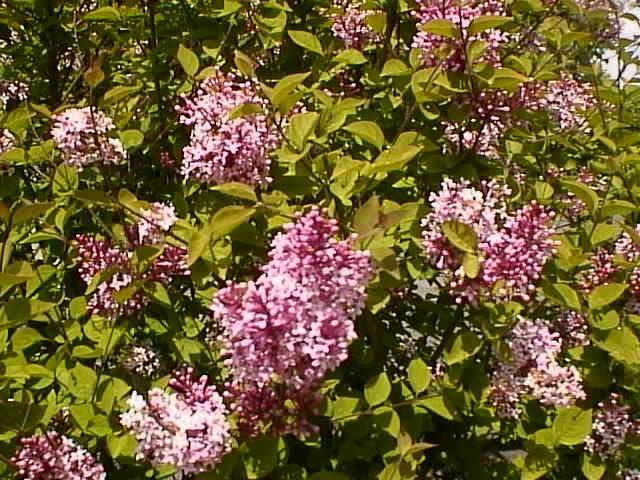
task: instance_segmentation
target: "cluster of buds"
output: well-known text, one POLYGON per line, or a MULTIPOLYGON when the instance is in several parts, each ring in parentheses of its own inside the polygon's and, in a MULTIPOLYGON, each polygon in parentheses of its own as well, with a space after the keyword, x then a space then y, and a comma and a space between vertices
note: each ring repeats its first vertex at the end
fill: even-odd
POLYGON ((622 404, 620 395, 612 393, 607 400, 597 403, 598 411, 593 419, 592 432, 585 441, 585 450, 592 455, 596 455, 605 460, 613 457, 618 454, 628 435, 638 435, 640 432, 640 422, 631 417, 631 408, 622 404))

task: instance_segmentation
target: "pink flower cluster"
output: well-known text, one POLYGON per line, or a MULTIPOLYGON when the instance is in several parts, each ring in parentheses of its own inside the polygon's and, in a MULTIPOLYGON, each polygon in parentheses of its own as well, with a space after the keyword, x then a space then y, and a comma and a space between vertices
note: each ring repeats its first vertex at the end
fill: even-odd
POLYGON ((500 363, 492 375, 490 398, 499 416, 507 418, 517 418, 519 414, 518 404, 524 396, 530 396, 544 405, 559 407, 572 405, 576 400, 586 398, 580 374, 573 365, 560 365, 559 358, 563 349, 563 342, 559 333, 553 331, 540 319, 535 321, 519 318, 517 323, 508 336, 506 342, 511 352, 511 361, 507 363, 500 363))
POLYGON ((548 82, 544 89, 544 94, 539 101, 539 109, 544 110, 548 112, 552 120, 562 131, 583 130, 587 122, 585 115, 586 112, 597 104, 590 85, 585 83, 581 83, 564 73, 559 79, 548 82))
POLYGON ((362 2, 351 0, 333 0, 333 8, 341 10, 339 13, 330 13, 329 16, 333 22, 331 29, 333 34, 344 42, 346 48, 362 50, 369 44, 379 41, 380 37, 366 21, 368 12, 362 9, 362 2))
POLYGON ((198 88, 193 94, 182 97, 182 104, 176 107, 179 117, 179 122, 192 128, 189 143, 183 150, 183 158, 181 172, 184 177, 208 184, 218 184, 235 181, 257 186, 270 181, 268 176, 270 165, 269 152, 278 145, 279 137, 277 128, 265 113, 270 106, 259 94, 257 85, 252 81, 239 82, 235 75, 218 71, 201 82, 198 88), (231 115, 238 106, 254 107, 258 112, 250 112, 236 117, 231 115))
POLYGON ((104 469, 89 452, 74 441, 53 431, 49 431, 43 435, 24 438, 20 439, 20 448, 11 461, 16 470, 18 478, 22 480, 106 480, 106 475, 104 469))
POLYGON ((590 345, 589 330, 588 324, 583 314, 578 312, 567 310, 562 310, 554 317, 551 323, 552 327, 561 337, 565 348, 572 348, 580 346, 590 345))
POLYGON ((445 179, 439 192, 430 194, 431 212, 422 220, 423 244, 426 255, 432 264, 442 271, 449 278, 451 290, 458 303, 464 301, 475 302, 480 295, 488 295, 498 301, 520 298, 525 301, 529 299, 544 265, 554 252, 557 243, 551 238, 556 231, 548 225, 554 217, 535 201, 509 215, 506 210, 505 201, 511 190, 494 181, 481 183, 480 191, 471 186, 469 181, 454 182, 450 179, 445 179), (476 278, 468 278, 462 268, 462 254, 449 242, 441 226, 448 222, 456 222, 471 228, 475 234, 479 259, 480 271, 476 278))
POLYGON ((17 146, 16 138, 9 130, 3 129, 0 133, 0 155, 1 155, 11 150, 17 146))
MULTIPOLYGON (((340 242, 334 238, 338 231, 337 222, 326 218, 320 209, 314 208, 305 215, 299 215, 296 222, 285 226, 283 231, 273 240, 268 262, 257 280, 243 283, 230 284, 216 294, 212 307, 214 315, 223 328, 222 340, 228 359, 226 363, 234 377, 234 391, 247 390, 239 398, 243 401, 251 398, 265 399, 265 388, 278 387, 273 391, 286 394, 288 400, 313 398, 317 387, 328 371, 336 367, 348 357, 348 345, 356 337, 353 320, 364 306, 366 285, 373 271, 368 254, 353 250, 351 238, 340 242)), ((244 405, 243 411, 258 411, 253 407, 244 405)))
POLYGON ((6 110, 10 103, 15 102, 27 100, 29 90, 28 86, 22 82, 14 80, 13 81, 7 80, 0 80, 0 111, 6 110))
POLYGON ((132 314, 143 306, 146 298, 137 290, 136 281, 157 281, 168 285, 174 277, 190 275, 190 271, 186 263, 186 249, 164 244, 162 252, 152 263, 148 270, 142 273, 135 272, 131 263, 134 249, 139 246, 157 244, 160 238, 160 231, 170 228, 168 213, 173 213, 172 208, 159 204, 153 204, 151 210, 154 214, 143 212, 143 217, 135 226, 128 228, 129 244, 126 248, 88 235, 79 235, 72 241, 77 253, 78 271, 82 280, 88 285, 97 274, 105 275, 104 279, 91 294, 87 306, 91 313, 113 318, 123 314, 132 314), (133 286, 134 290, 128 298, 117 301, 117 293, 133 286))
POLYGON ((418 33, 413 37, 412 47, 422 51, 422 60, 425 66, 430 67, 441 65, 450 70, 463 71, 466 65, 465 50, 468 45, 474 41, 484 41, 487 45, 486 51, 479 61, 486 62, 496 67, 501 65, 500 49, 509 39, 509 35, 497 28, 489 29, 473 35, 468 35, 468 27, 475 18, 488 15, 497 16, 505 16, 504 3, 500 0, 417 0, 417 9, 413 13, 417 21, 418 33), (454 39, 422 30, 432 20, 446 20, 452 23, 457 29, 458 38, 454 39))
POLYGON ((213 468, 230 449, 230 427, 226 417, 227 411, 222 398, 213 386, 209 386, 207 376, 195 377, 192 367, 175 373, 168 385, 175 391, 171 394, 158 388, 150 389, 147 400, 135 391, 128 400, 129 410, 120 416, 120 420, 123 426, 134 434, 138 442, 138 459, 148 459, 153 466, 170 465, 175 467, 179 475, 205 472, 213 468))
POLYGON ((116 164, 122 162, 126 157, 126 153, 120 140, 109 135, 115 128, 113 121, 104 113, 91 107, 71 108, 53 116, 54 122, 51 132, 52 137, 57 147, 62 153, 64 162, 81 169, 91 164, 116 164))
MULTIPOLYGON (((615 254, 620 255, 626 262, 637 262, 640 258, 640 245, 633 239, 629 233, 623 232, 614 245, 614 250, 615 254)), ((640 224, 635 227, 636 234, 640 235, 640 224)))
POLYGON ((608 284, 618 269, 614 262, 614 255, 602 247, 592 253, 591 262, 588 269, 580 273, 578 279, 579 287, 587 292, 598 286, 608 284))
POLYGON ((605 460, 615 456, 620 450, 628 435, 636 435, 640 434, 640 422, 632 418, 630 414, 631 410, 629 406, 622 405, 620 396, 613 392, 606 401, 597 403, 599 409, 593 420, 592 432, 585 441, 585 450, 591 454, 599 457, 605 460))
POLYGON ((160 367, 160 359, 156 351, 149 347, 144 345, 132 345, 125 348, 122 362, 122 366, 133 375, 138 375, 142 377, 153 377, 157 372, 160 367))

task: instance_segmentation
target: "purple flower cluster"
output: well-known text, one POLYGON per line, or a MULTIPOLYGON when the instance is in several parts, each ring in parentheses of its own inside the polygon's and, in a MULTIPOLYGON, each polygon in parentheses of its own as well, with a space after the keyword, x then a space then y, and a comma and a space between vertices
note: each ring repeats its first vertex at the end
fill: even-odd
POLYGON ((572 405, 576 400, 586 398, 580 374, 573 365, 560 365, 559 358, 563 349, 563 342, 559 333, 553 331, 540 319, 535 321, 519 318, 517 323, 508 336, 506 342, 511 352, 511 362, 499 363, 492 376, 490 398, 499 416, 507 418, 517 418, 519 414, 518 404, 524 396, 530 396, 546 406, 562 407, 572 405))
POLYGON ((628 435, 638 435, 640 432, 640 422, 632 418, 630 414, 631 410, 629 406, 622 405, 620 396, 613 392, 606 401, 597 403, 599 409, 593 420, 592 432, 585 441, 585 450, 592 455, 596 455, 604 460, 614 457, 620 450, 628 435))
MULTIPOLYGON (((235 390, 248 389, 245 397, 265 398, 264 388, 276 385, 276 392, 300 399, 310 398, 328 371, 336 367, 348 357, 348 345, 356 337, 353 320, 364 306, 366 285, 373 271, 368 254, 354 250, 352 244, 353 238, 341 242, 334 238, 338 231, 337 222, 326 218, 320 209, 314 208, 305 215, 299 215, 297 221, 284 227, 284 231, 273 240, 268 262, 257 280, 243 283, 231 283, 216 294, 212 307, 214 315, 223 328, 222 340, 228 359, 226 363, 234 377, 235 390)), ((245 406, 246 412, 257 409, 245 406)))
POLYGON ((160 359, 156 351, 147 346, 141 345, 131 345, 126 348, 123 353, 122 366, 133 375, 136 375, 149 378, 154 376, 160 367, 160 359))
POLYGON ((591 262, 588 269, 579 273, 578 283, 580 288, 588 292, 594 288, 601 285, 606 285, 611 279, 618 269, 614 263, 614 255, 603 248, 600 248, 593 253, 591 258, 591 262))
POLYGON ((539 101, 539 108, 547 111, 555 124, 563 131, 579 130, 584 129, 586 122, 585 113, 596 105, 596 101, 589 84, 581 83, 572 78, 567 75, 563 75, 560 79, 548 82, 544 89, 544 94, 539 101))
POLYGON ((439 269, 449 278, 451 290, 458 303, 464 301, 475 302, 480 295, 487 295, 499 301, 517 298, 528 301, 545 263, 552 255, 557 244, 552 238, 556 230, 548 226, 554 215, 534 202, 508 215, 506 211, 505 200, 511 190, 493 181, 482 182, 480 190, 471 187, 468 181, 455 182, 446 178, 439 193, 432 193, 429 198, 432 210, 422 221, 424 250, 431 263, 439 269), (442 228, 443 224, 454 221, 473 229, 477 242, 480 268, 478 276, 472 279, 466 276, 461 266, 463 257, 449 241, 442 228))
MULTIPOLYGON (((640 258, 640 245, 625 231, 617 240, 614 246, 614 250, 615 254, 620 255, 626 262, 637 262, 640 258)), ((635 227, 636 234, 640 235, 640 224, 635 227)))
POLYGON ((9 130, 3 129, 0 133, 0 155, 1 155, 11 150, 17 146, 16 138, 9 130))
POLYGON ((11 461, 16 470, 18 478, 22 480, 106 480, 106 475, 104 469, 89 452, 74 441, 53 431, 49 431, 43 435, 24 438, 20 439, 20 448, 11 461))
POLYGON ((474 35, 468 35, 468 27, 474 19, 483 16, 505 16, 504 3, 500 0, 417 0, 417 9, 413 13, 417 21, 418 33, 413 37, 412 47, 422 50, 421 57, 425 66, 430 67, 441 65, 450 70, 463 71, 466 65, 465 51, 467 46, 475 41, 481 41, 487 44, 486 51, 479 60, 497 67, 501 65, 500 48, 510 39, 508 34, 496 28, 486 30, 474 35), (458 38, 453 39, 423 30, 423 27, 433 20, 446 20, 454 24, 458 32, 458 38))
POLYGON ((186 249, 170 245, 163 245, 161 255, 154 259, 147 271, 141 273, 134 271, 131 260, 135 248, 142 245, 155 245, 159 243, 162 231, 168 230, 176 219, 172 207, 154 203, 150 211, 143 211, 141 220, 134 226, 128 228, 129 245, 123 246, 113 245, 107 240, 98 239, 89 235, 79 235, 72 241, 77 254, 78 271, 82 280, 88 285, 97 274, 106 276, 91 294, 87 306, 91 313, 113 318, 125 314, 131 314, 141 308, 146 300, 137 288, 138 281, 157 281, 168 285, 174 277, 190 275, 190 271, 186 263, 186 249), (117 301, 118 293, 131 287, 132 291, 128 298, 117 301))
POLYGON ((23 101, 27 99, 29 90, 27 85, 22 82, 14 80, 13 81, 7 80, 0 80, 0 111, 4 111, 13 102, 23 101))
POLYGON ((102 112, 91 107, 71 108, 53 116, 54 122, 51 132, 52 137, 57 147, 62 153, 64 162, 81 169, 93 163, 104 164, 116 164, 122 162, 126 157, 126 153, 120 140, 109 136, 110 132, 116 128, 113 121, 102 112))
POLYGON ((279 137, 277 128, 265 113, 269 107, 268 102, 259 95, 257 84, 250 81, 240 82, 235 75, 218 71, 201 82, 198 88, 193 94, 182 97, 182 104, 176 107, 181 124, 191 127, 190 143, 183 148, 183 158, 181 172, 184 177, 208 184, 218 184, 235 181, 253 185, 263 184, 271 180, 268 176, 270 165, 269 152, 278 145, 279 137), (242 105, 257 110, 235 117, 234 110, 242 105))
POLYGON ((562 310, 554 317, 551 323, 552 327, 561 337, 565 348, 572 348, 580 346, 586 346, 590 344, 589 331, 588 324, 583 314, 578 312, 567 310, 562 310))
POLYGON ((362 2, 350 0, 333 0, 333 8, 341 10, 336 13, 330 13, 329 16, 333 22, 331 29, 333 34, 344 42, 346 48, 362 50, 369 44, 379 41, 380 37, 371 26, 367 24, 366 19, 369 13, 362 9, 362 2))
POLYGON ((138 442, 138 459, 148 459, 153 466, 166 465, 174 466, 179 474, 189 474, 205 472, 213 468, 230 449, 230 427, 226 417, 227 411, 222 398, 213 386, 209 386, 207 376, 195 377, 192 367, 175 373, 168 385, 175 391, 170 393, 157 388, 150 390, 146 400, 135 391, 128 400, 129 410, 120 416, 120 420, 123 426, 134 434, 138 442))

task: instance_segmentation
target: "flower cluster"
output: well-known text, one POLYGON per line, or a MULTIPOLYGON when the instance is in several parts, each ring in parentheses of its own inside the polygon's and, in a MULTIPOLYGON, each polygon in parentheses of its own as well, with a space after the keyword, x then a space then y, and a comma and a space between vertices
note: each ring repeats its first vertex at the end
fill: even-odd
POLYGON ((158 354, 152 348, 142 345, 131 345, 124 350, 122 362, 123 367, 132 374, 144 377, 151 377, 155 375, 160 367, 160 360, 158 354))
POLYGON ((329 16, 333 22, 331 29, 333 34, 344 42, 346 48, 361 50, 369 44, 379 41, 380 37, 366 21, 368 13, 362 9, 362 3, 359 1, 345 0, 334 0, 333 7, 340 10, 338 13, 330 13, 329 16))
POLYGON ((451 290, 458 303, 464 301, 475 302, 479 295, 488 294, 496 300, 507 300, 512 298, 529 299, 544 265, 554 252, 557 243, 552 238, 556 231, 548 225, 554 216, 534 201, 511 214, 506 213, 505 199, 510 193, 509 189, 494 182, 482 182, 480 191, 472 187, 468 181, 455 182, 446 178, 439 193, 432 193, 429 198, 432 210, 422 221, 424 250, 431 263, 438 268, 449 278, 451 290), (477 243, 479 274, 470 279, 461 267, 463 256, 446 237, 443 226, 452 222, 472 229, 477 243))
POLYGON ((5 110, 12 103, 26 100, 29 92, 28 86, 22 82, 18 81, 0 80, 0 111, 5 110))
POLYGON ((606 401, 597 403, 599 409, 593 420, 592 432, 585 441, 585 450, 591 454, 596 455, 603 459, 608 459, 615 456, 620 450, 628 435, 637 435, 640 431, 640 423, 632 418, 630 414, 631 408, 621 404, 619 395, 613 392, 606 401))
MULTIPOLYGON (((624 232, 617 240, 614 246, 614 250, 615 254, 620 255, 626 262, 637 262, 640 258, 640 246, 628 232, 624 232)), ((635 232, 640 236, 640 225, 635 226, 635 232)))
POLYGON ((16 147, 17 145, 15 137, 9 130, 5 129, 0 132, 0 155, 1 155, 16 147))
POLYGON ((583 314, 578 312, 567 310, 562 310, 555 315, 551 323, 552 329, 558 333, 561 337, 565 348, 572 348, 580 346, 590 345, 589 330, 588 324, 583 314))
POLYGON ((98 239, 89 235, 79 235, 72 241, 77 254, 78 270, 81 279, 88 285, 99 274, 105 276, 91 294, 87 305, 89 312, 111 318, 124 314, 130 314, 140 309, 146 300, 137 289, 137 281, 157 281, 168 285, 174 277, 190 275, 190 271, 186 263, 186 249, 170 245, 163 245, 161 253, 144 272, 135 272, 131 261, 135 248, 142 245, 153 245, 161 242, 161 232, 169 229, 176 219, 172 207, 157 203, 152 205, 151 209, 142 213, 143 217, 137 224, 127 229, 129 244, 125 246, 113 245, 108 240, 98 239), (118 293, 131 288, 130 294, 120 299, 118 293))
POLYGON ((496 28, 489 29, 473 35, 468 35, 467 31, 469 26, 474 19, 483 16, 506 16, 502 0, 417 0, 417 9, 413 13, 417 21, 418 33, 413 37, 412 47, 422 50, 421 58, 425 66, 432 67, 440 65, 452 70, 464 71, 466 63, 465 52, 466 46, 475 41, 482 41, 487 44, 486 51, 479 60, 497 67, 501 65, 500 48, 510 39, 508 34, 496 28), (446 20, 454 24, 459 32, 459 37, 455 39, 448 38, 422 29, 432 20, 446 20))
POLYGON ((48 431, 43 435, 24 438, 20 439, 20 448, 11 461, 17 472, 18 479, 26 480, 106 480, 106 475, 104 469, 88 451, 69 438, 52 431, 48 431))
POLYGON ((195 377, 192 367, 174 373, 169 385, 175 392, 169 393, 157 388, 149 391, 147 400, 135 391, 128 400, 129 410, 120 416, 120 420, 123 426, 134 434, 138 442, 138 458, 148 460, 153 466, 170 465, 175 467, 180 475, 205 472, 213 468, 230 448, 230 427, 226 418, 227 411, 222 398, 208 382, 207 376, 195 377))
POLYGON ((218 184, 235 181, 257 186, 271 180, 268 176, 270 165, 269 152, 278 145, 279 135, 276 127, 264 112, 269 108, 268 103, 258 93, 257 85, 250 81, 241 82, 232 74, 227 74, 219 71, 201 82, 198 88, 193 94, 182 97, 182 104, 175 107, 179 114, 179 122, 191 128, 190 142, 183 150, 183 158, 181 172, 184 177, 208 184, 218 184), (250 112, 243 114, 233 110, 245 106, 250 112))
POLYGON ((526 394, 540 401, 543 405, 559 407, 572 405, 576 400, 586 398, 580 374, 573 365, 560 365, 559 357, 563 349, 563 342, 559 333, 553 331, 540 319, 535 321, 519 318, 517 323, 508 336, 506 342, 511 352, 511 361, 499 364, 493 374, 490 394, 490 398, 499 416, 509 418, 518 418, 519 412, 517 404, 526 394))
POLYGON ((106 164, 118 164, 126 158, 126 153, 120 140, 109 136, 110 132, 116 128, 113 121, 102 112, 91 107, 71 108, 53 116, 54 122, 51 132, 52 137, 57 147, 62 152, 64 161, 68 164, 81 169, 93 163, 106 164))
POLYGON ((226 362, 235 379, 236 387, 248 388, 260 392, 260 397, 264 398, 263 386, 282 385, 281 392, 296 392, 296 398, 309 398, 327 372, 336 367, 348 357, 347 347, 356 336, 353 321, 364 305, 366 286, 372 271, 368 253, 355 251, 352 246, 353 238, 339 242, 334 237, 338 231, 337 222, 326 219, 321 209, 314 208, 306 214, 298 216, 297 221, 284 227, 284 231, 273 240, 268 262, 257 280, 244 283, 231 284, 217 293, 211 309, 223 328, 222 340, 228 358, 226 362))
POLYGON ((569 131, 582 129, 586 123, 585 113, 596 105, 596 101, 589 84, 581 83, 566 75, 562 75, 560 79, 551 81, 546 84, 543 95, 539 101, 539 108, 546 110, 549 114, 553 122, 563 131, 569 131))
POLYGON ((611 279, 616 272, 617 268, 613 261, 615 256, 603 248, 600 248, 593 253, 589 267, 579 275, 578 281, 579 287, 587 292, 600 285, 606 285, 611 279))

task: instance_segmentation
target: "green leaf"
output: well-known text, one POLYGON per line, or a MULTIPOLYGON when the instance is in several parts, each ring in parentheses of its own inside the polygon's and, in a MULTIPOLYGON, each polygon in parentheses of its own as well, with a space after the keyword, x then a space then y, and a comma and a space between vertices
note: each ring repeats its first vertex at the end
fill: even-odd
POLYGON ((177 58, 179 62, 186 74, 192 77, 198 72, 199 68, 199 60, 197 55, 190 49, 184 45, 180 44, 178 48, 177 54, 177 58))
POLYGON ((448 420, 455 420, 455 414, 445 402, 442 395, 437 395, 437 396, 421 400, 416 404, 426 408, 444 418, 448 420))
POLYGON ((587 479, 588 480, 600 480, 604 475, 606 471, 606 465, 600 458, 591 456, 583 453, 581 461, 581 470, 587 479))
POLYGON ((187 264, 190 266, 194 264, 205 252, 209 246, 212 239, 212 232, 208 225, 206 227, 194 233, 189 241, 187 264))
POLYGON ((379 150, 381 150, 386 141, 383 133, 380 127, 376 123, 368 121, 357 121, 343 127, 343 129, 352 133, 358 137, 375 146, 379 150))
POLYGON ((527 77, 516 71, 509 68, 504 67, 499 69, 495 71, 491 84, 493 88, 498 88, 502 89, 513 90, 521 84, 528 81, 527 77))
POLYGON ((89 21, 117 21, 121 20, 121 16, 119 12, 116 8, 108 6, 104 6, 106 7, 101 7, 88 13, 84 16, 84 20, 89 21))
POLYGON ((278 459, 278 453, 281 441, 278 437, 270 436, 262 436, 247 442, 247 448, 243 457, 246 474, 248 479, 259 479, 264 477, 271 473, 276 467, 278 459))
POLYGON ((311 475, 307 480, 349 480, 352 478, 347 475, 342 473, 329 471, 320 471, 322 472, 317 472, 311 475))
POLYGON ((478 256, 474 254, 468 252, 464 254, 462 264, 463 269, 466 276, 471 279, 475 279, 479 275, 480 269, 480 262, 478 256))
POLYGON ((354 226, 353 224, 354 231, 361 235, 369 232, 375 228, 378 224, 380 213, 380 205, 378 196, 374 195, 367 200, 356 212, 354 219, 354 226))
POLYGON ((20 206, 13 214, 12 219, 12 224, 19 225, 30 221, 41 216, 53 208, 55 204, 52 202, 48 202, 44 203, 34 203, 20 206))
POLYGON ((437 35, 455 39, 459 37, 459 31, 455 24, 450 21, 442 19, 436 19, 428 22, 421 27, 421 30, 427 32, 437 35))
POLYGON ((91 88, 95 88, 104 81, 105 77, 104 72, 98 64, 92 66, 83 73, 83 78, 87 85, 91 88))
POLYGON ((103 97, 103 104, 108 105, 120 101, 132 94, 137 92, 142 89, 142 85, 135 86, 117 86, 112 88, 105 93, 103 97))
POLYGON ((600 223, 595 226, 591 235, 591 242, 594 246, 607 241, 619 235, 622 229, 618 226, 605 223, 600 223))
POLYGON ((588 297, 588 301, 590 308, 597 310, 606 306, 617 300, 624 292, 627 288, 627 285, 618 283, 611 283, 606 285, 601 285, 592 290, 588 297))
POLYGON ((611 200, 604 203, 601 212, 602 216, 607 217, 617 215, 621 215, 625 216, 637 211, 639 208, 632 203, 627 201, 621 200, 611 200))
POLYGON ((228 114, 228 118, 231 120, 242 117, 247 116, 264 113, 263 109, 258 105, 254 103, 243 103, 232 109, 228 114))
POLYGON ((295 115, 291 117, 287 132, 287 137, 292 144, 300 151, 304 148, 305 144, 314 131, 320 116, 317 112, 303 112, 295 115))
POLYGON ((276 85, 270 93, 269 97, 274 105, 281 111, 290 93, 297 87, 303 83, 306 78, 307 78, 311 75, 310 71, 305 73, 301 73, 289 75, 279 80, 276 85))
POLYGON ((552 186, 545 182, 537 181, 535 184, 535 189, 536 199, 539 201, 543 201, 551 199, 554 193, 554 190, 552 186))
POLYGON ((501 16, 485 15, 474 18, 471 22, 468 28, 468 36, 474 36, 483 31, 491 29, 494 29, 511 21, 512 19, 511 17, 501 16))
POLYGON ((383 372, 369 379, 365 386, 364 395, 367 402, 370 406, 375 406, 384 402, 388 399, 391 392, 391 385, 386 373, 383 372))
POLYGON ((235 228, 249 220, 255 213, 256 209, 247 207, 231 205, 223 208, 216 212, 210 220, 209 224, 212 234, 212 240, 216 240, 232 232, 235 228))
POLYGON ((358 65, 367 63, 367 59, 360 51, 353 49, 344 50, 334 57, 336 61, 347 65, 358 65))
POLYGON ((76 190, 79 186, 79 180, 77 171, 74 167, 64 164, 60 164, 56 169, 53 177, 52 188, 54 195, 62 195, 70 193, 76 190))
POLYGON ((324 53, 322 46, 319 40, 316 36, 309 32, 297 30, 288 30, 288 34, 292 41, 297 45, 307 50, 323 55, 324 53))
POLYGON ((572 310, 577 311, 581 311, 581 305, 579 295, 573 288, 566 284, 548 282, 547 280, 542 283, 543 291, 547 297, 560 305, 565 306, 572 310))
POLYGON ((169 295, 165 287, 162 283, 158 282, 151 282, 146 284, 145 285, 145 290, 149 295, 152 300, 161 305, 168 308, 172 308, 172 303, 169 295))
POLYGON ((135 456, 136 447, 137 443, 135 438, 132 434, 112 434, 107 436, 106 439, 107 450, 112 458, 116 459, 124 457, 131 458, 135 456))
POLYGON ((124 148, 128 150, 140 146, 144 141, 144 134, 139 130, 132 129, 120 132, 119 136, 122 142, 124 148))
POLYGON ((570 407, 559 410, 558 414, 554 420, 552 428, 557 443, 570 446, 582 443, 587 436, 591 433, 592 425, 592 414, 591 410, 583 410, 577 407, 570 407))
POLYGON ((625 326, 618 328, 607 331, 606 336, 603 340, 596 340, 598 346, 609 353, 611 357, 620 362, 634 367, 640 364, 640 342, 633 331, 625 326))
POLYGON ((238 182, 231 182, 225 184, 219 185, 212 188, 215 191, 219 191, 224 194, 233 197, 251 201, 253 202, 257 202, 257 198, 255 193, 252 187, 246 184, 238 182))
POLYGON ((402 60, 398 59, 389 59, 384 65, 381 73, 381 77, 387 77, 406 76, 411 74, 411 70, 402 60))
POLYGON ((560 182, 568 190, 574 194, 587 205, 588 210, 593 213, 598 205, 599 198, 596 192, 589 187, 583 183, 571 180, 565 179, 561 179, 560 182))
POLYGON ((254 76, 255 72, 255 61, 250 57, 239 50, 235 50, 234 55, 234 62, 239 71, 244 75, 250 78, 254 76))
POLYGON ((416 394, 419 394, 426 390, 430 383, 431 379, 431 372, 429 368, 423 360, 417 357, 410 362, 407 370, 409 382, 412 388, 416 394))
POLYGON ((403 168, 410 161, 422 150, 420 147, 412 145, 393 145, 392 147, 382 152, 369 167, 367 173, 371 174, 380 173, 385 173, 403 168))
POLYGON ((463 252, 474 253, 477 246, 477 238, 474 230, 469 225, 454 221, 446 221, 441 226, 443 233, 448 240, 454 247, 463 252))
POLYGON ((450 348, 445 351, 444 360, 449 366, 463 361, 478 352, 482 345, 482 340, 474 333, 468 330, 465 330, 456 336, 450 348))

